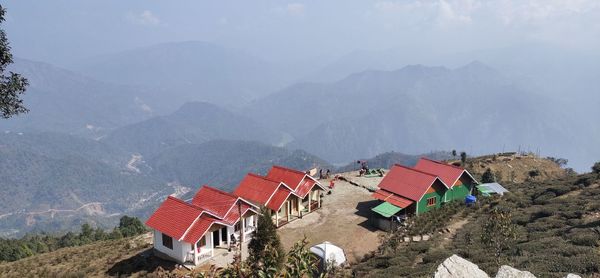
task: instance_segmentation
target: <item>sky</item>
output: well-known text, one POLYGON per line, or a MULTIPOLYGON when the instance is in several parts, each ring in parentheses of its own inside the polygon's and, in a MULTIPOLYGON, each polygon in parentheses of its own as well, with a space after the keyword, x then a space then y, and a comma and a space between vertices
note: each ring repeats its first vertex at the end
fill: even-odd
POLYGON ((357 50, 382 50, 401 47, 410 51, 461 52, 530 43, 554 45, 576 51, 591 52, 600 46, 600 0, 428 0, 362 1, 346 0, 332 1, 224 1, 84 0, 5 0, 2 5, 7 9, 7 19, 4 25, 16 56, 63 65, 67 65, 92 56, 160 43, 192 40, 207 41, 246 51, 268 60, 279 61, 300 61, 308 59, 332 59, 357 50))

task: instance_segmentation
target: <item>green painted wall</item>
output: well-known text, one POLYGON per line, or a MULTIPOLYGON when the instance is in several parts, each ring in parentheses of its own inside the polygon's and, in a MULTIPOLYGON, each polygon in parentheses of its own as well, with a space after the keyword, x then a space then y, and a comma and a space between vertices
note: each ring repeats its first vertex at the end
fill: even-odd
POLYGON ((452 189, 447 191, 445 195, 445 199, 447 203, 448 202, 456 200, 460 201, 464 201, 466 196, 470 194, 470 191, 473 185, 473 181, 465 174, 463 174, 463 178, 462 176, 457 183, 452 189))
POLYGON ((417 210, 416 215, 427 212, 435 208, 439 208, 442 205, 443 201, 444 194, 446 193, 446 188, 442 185, 437 182, 433 185, 433 187, 435 191, 434 192, 425 194, 419 201, 417 204, 417 210), (436 199, 436 204, 433 206, 428 206, 427 203, 427 199, 432 198, 430 197, 435 197, 436 199))

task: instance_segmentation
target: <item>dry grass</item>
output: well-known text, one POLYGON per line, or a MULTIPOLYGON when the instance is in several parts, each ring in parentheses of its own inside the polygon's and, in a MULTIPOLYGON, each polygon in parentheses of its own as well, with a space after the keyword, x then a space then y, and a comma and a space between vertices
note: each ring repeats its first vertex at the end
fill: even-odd
POLYGON ((100 277, 126 275, 126 276, 139 277, 158 271, 160 267, 169 267, 169 263, 155 259, 150 254, 151 245, 147 234, 138 237, 104 241, 83 246, 66 248, 13 262, 0 264, 0 277, 100 277))
POLYGON ((468 168, 471 173, 479 177, 489 168, 490 168, 500 182, 522 183, 528 181, 542 181, 553 180, 565 177, 567 172, 551 160, 534 156, 519 156, 505 157, 497 156, 494 160, 493 156, 486 156, 488 157, 472 158, 467 161, 468 168), (539 176, 532 178, 528 173, 533 170, 539 171, 539 176))

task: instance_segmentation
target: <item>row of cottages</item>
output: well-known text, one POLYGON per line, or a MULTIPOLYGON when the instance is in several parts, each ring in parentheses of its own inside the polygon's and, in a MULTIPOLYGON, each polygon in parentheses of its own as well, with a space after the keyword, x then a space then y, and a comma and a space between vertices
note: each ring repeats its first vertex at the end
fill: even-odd
POLYGON ((153 229, 154 247, 154 253, 159 257, 180 263, 197 265, 210 259, 218 248, 227 249, 233 241, 249 241, 256 227, 257 221, 258 207, 242 198, 209 186, 205 185, 196 193, 190 203, 171 196, 167 198, 147 221, 146 225, 153 229))
POLYGON ((257 205, 266 207, 270 212, 276 226, 280 227, 309 213, 321 207, 321 193, 326 190, 318 181, 309 175, 303 172, 279 166, 273 166, 268 173, 264 176, 249 173, 235 190, 234 194, 252 202, 257 205))
POLYGON ((401 218, 413 215, 418 215, 439 207, 444 203, 456 200, 464 201, 478 183, 468 171, 462 168, 422 157, 413 168, 395 164, 380 183, 379 188, 372 196, 381 202, 371 210, 377 213, 372 221, 374 225, 385 231, 393 230, 401 218))

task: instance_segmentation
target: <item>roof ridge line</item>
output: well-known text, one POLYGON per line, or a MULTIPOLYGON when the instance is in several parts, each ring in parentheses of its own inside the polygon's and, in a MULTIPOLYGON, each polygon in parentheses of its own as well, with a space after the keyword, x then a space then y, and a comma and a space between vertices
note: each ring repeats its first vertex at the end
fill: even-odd
POLYGON ((253 176, 259 178, 263 179, 264 180, 280 184, 281 183, 283 182, 280 181, 276 181, 278 180, 271 179, 265 176, 263 176, 253 173, 248 173, 247 175, 253 176))
POLYGON ((167 198, 187 206, 191 208, 196 209, 200 211, 200 213, 205 212, 210 212, 210 211, 199 206, 185 201, 170 195, 167 198))
POLYGON ((465 170, 464 168, 450 164, 435 160, 425 157, 421 157, 421 159, 425 160, 442 165, 443 166, 448 166, 456 169, 465 170))
POLYGON ((235 194, 225 191, 209 185, 207 184, 203 184, 201 188, 205 187, 206 188, 210 190, 216 191, 220 193, 222 193, 229 196, 235 198, 239 198, 235 194))
POLYGON ((288 168, 283 166, 277 165, 273 165, 272 168, 277 168, 288 171, 304 175, 306 175, 306 173, 295 169, 288 168))
POLYGON ((396 166, 410 170, 424 174, 432 177, 439 178, 439 176, 432 173, 427 172, 410 167, 399 164, 394 164, 394 166, 396 166))

